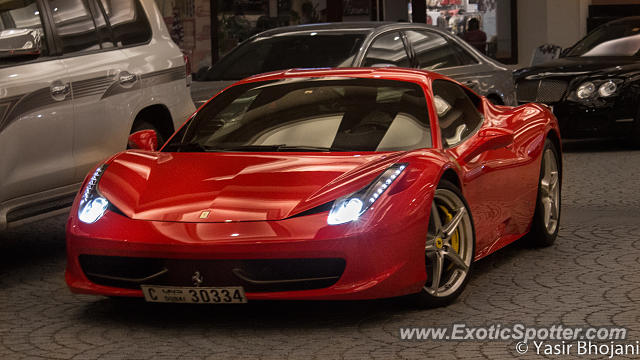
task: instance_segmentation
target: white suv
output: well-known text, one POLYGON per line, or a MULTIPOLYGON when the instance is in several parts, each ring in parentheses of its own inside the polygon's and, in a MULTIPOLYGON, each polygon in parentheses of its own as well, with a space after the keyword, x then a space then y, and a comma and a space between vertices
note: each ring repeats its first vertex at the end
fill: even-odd
POLYGON ((0 232, 12 226, 66 211, 83 178, 94 165, 111 154, 126 148, 129 133, 144 129, 156 130, 160 142, 167 139, 195 109, 189 93, 185 61, 181 52, 171 39, 161 16, 153 0, 1 0, 0 5, 0 232))

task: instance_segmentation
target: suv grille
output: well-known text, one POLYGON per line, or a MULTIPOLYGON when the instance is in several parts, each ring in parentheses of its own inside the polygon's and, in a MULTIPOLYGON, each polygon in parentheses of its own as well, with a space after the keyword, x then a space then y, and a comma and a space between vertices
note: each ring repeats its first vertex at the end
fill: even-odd
POLYGON ((566 81, 550 79, 543 79, 539 80, 525 80, 518 82, 516 86, 518 101, 522 103, 525 102, 531 102, 554 103, 560 101, 565 94, 568 85, 566 81))

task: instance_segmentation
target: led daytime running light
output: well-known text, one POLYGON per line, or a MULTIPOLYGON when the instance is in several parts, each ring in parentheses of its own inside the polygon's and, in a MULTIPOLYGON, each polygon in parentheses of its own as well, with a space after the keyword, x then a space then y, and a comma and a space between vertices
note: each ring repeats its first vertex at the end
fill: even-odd
POLYGON ((101 218, 109 207, 109 203, 107 199, 101 196, 97 190, 97 186, 107 166, 103 165, 97 169, 87 183, 81 199, 78 210, 78 216, 79 220, 85 223, 90 224, 95 222, 101 218))
POLYGON ((363 189, 353 194, 337 199, 334 204, 329 214, 327 221, 329 225, 335 225, 349 222, 357 220, 368 208, 372 206, 391 185, 407 167, 407 163, 402 163, 393 165, 386 170, 372 183, 363 189))

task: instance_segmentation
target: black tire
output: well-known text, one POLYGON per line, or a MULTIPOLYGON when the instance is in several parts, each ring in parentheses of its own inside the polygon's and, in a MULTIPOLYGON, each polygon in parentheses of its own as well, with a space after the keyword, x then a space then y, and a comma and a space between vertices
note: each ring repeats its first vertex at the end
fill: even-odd
MULTIPOLYGON (((144 121, 140 121, 135 124, 134 125, 130 133, 134 133, 138 131, 145 130, 151 130, 155 131, 157 139, 157 148, 160 149, 164 143, 165 140, 161 132, 152 124, 148 122, 144 121)), ((131 148, 128 145, 127 148, 131 148)))
POLYGON ((562 174, 558 151, 553 143, 547 138, 541 157, 541 161, 535 212, 533 218, 530 232, 527 236, 528 243, 532 246, 539 247, 544 247, 551 246, 556 240, 560 225, 561 205, 561 184, 562 174), (545 205, 549 202, 544 198, 549 196, 549 192, 555 190, 546 190, 543 181, 546 175, 547 168, 549 157, 545 156, 549 151, 553 154, 553 160, 555 160, 556 178, 557 195, 551 206, 551 211, 557 209, 554 218, 555 226, 550 227, 550 223, 545 214, 545 205))
POLYGON ((427 282, 419 293, 412 295, 415 304, 421 307, 438 307, 450 304, 461 294, 469 280, 473 267, 473 259, 475 255, 475 231, 469 207, 460 190, 455 184, 442 179, 436 190, 429 222, 429 229, 425 246, 425 262, 427 273, 427 282), (434 252, 443 251, 448 254, 454 249, 459 259, 466 265, 466 270, 451 260, 446 255, 442 256, 441 280, 437 285, 433 285, 433 275, 436 262, 432 260, 435 256, 429 256, 431 243, 435 244, 434 252), (440 237, 447 226, 453 224, 460 211, 450 214, 450 210, 457 208, 465 207, 460 220, 454 228, 453 235, 440 237), (444 215, 450 217, 447 222, 440 220, 441 230, 436 229, 433 213, 434 207, 438 212, 438 220, 444 215), (458 244, 456 250, 453 241, 454 236, 458 237, 458 244), (446 209, 450 205, 456 205, 451 209, 446 209), (445 199, 444 196, 451 197, 451 199, 445 199), (452 286, 447 288, 447 284, 452 286))

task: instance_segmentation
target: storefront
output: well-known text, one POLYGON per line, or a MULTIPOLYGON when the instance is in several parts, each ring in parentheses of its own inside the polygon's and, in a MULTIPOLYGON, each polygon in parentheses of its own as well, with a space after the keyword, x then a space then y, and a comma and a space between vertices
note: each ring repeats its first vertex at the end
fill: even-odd
POLYGON ((485 53, 506 63, 513 63, 515 59, 515 0, 392 0, 156 0, 173 39, 189 58, 193 71, 210 64, 226 54, 240 42, 257 33, 274 27, 332 21, 412 21, 428 23, 459 35, 466 31, 467 24, 473 18, 478 19, 481 30, 486 33, 487 43, 485 53), (424 14, 416 13, 422 9, 424 14))

